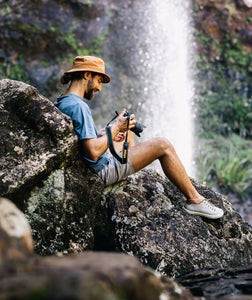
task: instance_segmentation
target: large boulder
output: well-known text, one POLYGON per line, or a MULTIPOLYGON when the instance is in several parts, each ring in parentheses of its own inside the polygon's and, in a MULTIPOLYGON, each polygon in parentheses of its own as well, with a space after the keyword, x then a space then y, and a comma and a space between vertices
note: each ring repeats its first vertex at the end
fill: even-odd
POLYGON ((55 299, 98 300, 103 299, 132 300, 157 300, 161 299, 180 300, 186 300, 195 299, 188 290, 170 278, 162 277, 151 270, 144 267, 138 262, 136 258, 123 254, 84 252, 84 253, 59 257, 53 256, 44 258, 38 257, 20 263, 11 269, 5 269, 0 267, 0 281, 1 291, 0 300, 15 299, 55 299))
POLYGON ((41 257, 34 255, 30 228, 24 215, 10 200, 0 197, 0 299, 83 299, 87 300, 104 299, 153 300, 162 298, 167 299, 194 299, 191 293, 171 279, 163 277, 149 269, 145 268, 138 262, 136 258, 122 254, 86 252, 79 255, 41 257))
POLYGON ((39 92, 33 87, 21 82, 4 79, 0 81, 0 111, 1 115, 0 124, 1 129, 0 136, 1 165, 0 182, 0 187, 1 195, 5 195, 11 198, 15 197, 15 203, 18 199, 20 194, 23 200, 23 194, 19 192, 21 188, 24 192, 40 182, 43 177, 51 173, 51 171, 60 166, 61 163, 67 159, 68 154, 77 144, 77 138, 72 134, 73 128, 70 119, 58 114, 57 108, 47 99, 37 93, 39 92))
POLYGON ((195 187, 206 198, 211 198, 213 203, 224 209, 224 217, 218 220, 211 220, 196 216, 188 215, 183 209, 185 199, 181 192, 165 178, 149 170, 146 170, 129 177, 126 181, 106 188, 103 193, 104 205, 107 209, 107 217, 111 218, 110 232, 115 242, 115 246, 118 250, 138 257, 142 263, 148 265, 162 273, 171 276, 178 276, 197 269, 235 267, 247 265, 252 262, 252 233, 251 226, 243 221, 239 214, 235 212, 230 203, 225 197, 192 180, 195 187))
POLYGON ((1 127, 0 133, 1 156, 0 195, 8 197, 24 211, 32 228, 36 251, 43 255, 61 252, 67 253, 93 249, 98 250, 120 251, 138 257, 141 262, 166 275, 178 276, 197 269, 204 268, 237 267, 247 265, 252 261, 252 228, 242 220, 225 197, 194 181, 195 188, 207 198, 212 198, 213 203, 223 208, 226 214, 219 220, 211 220, 189 215, 183 209, 185 199, 181 192, 167 179, 150 170, 145 170, 131 176, 119 183, 105 188, 100 179, 85 168, 78 152, 78 142, 69 118, 61 113, 49 100, 39 95, 34 88, 21 82, 2 79, 0 83, 1 127))
POLYGON ((0 156, 0 195, 10 199, 27 214, 32 227, 36 250, 42 254, 49 254, 57 252, 92 249, 94 242, 93 230, 95 225, 96 207, 100 205, 98 201, 94 201, 101 192, 104 187, 98 177, 92 174, 84 167, 79 154, 78 139, 73 130, 71 119, 62 113, 47 99, 39 94, 34 87, 21 82, 5 79, 0 81, 0 156))

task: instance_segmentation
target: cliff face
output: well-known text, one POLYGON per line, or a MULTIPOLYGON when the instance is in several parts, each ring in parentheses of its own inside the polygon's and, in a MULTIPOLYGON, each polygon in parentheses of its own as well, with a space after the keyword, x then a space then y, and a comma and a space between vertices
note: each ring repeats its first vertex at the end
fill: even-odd
POLYGON ((105 188, 98 177, 85 169, 78 152, 78 143, 69 118, 61 113, 48 99, 39 95, 36 89, 21 82, 2 79, 0 83, 0 96, 1 118, 0 129, 1 153, 0 162, 2 166, 0 181, 0 195, 9 198, 25 212, 32 229, 36 251, 41 254, 68 253, 92 250, 120 251, 138 257, 141 262, 169 276, 177 276, 200 268, 235 267, 250 264, 252 255, 252 234, 251 229, 234 210, 226 198, 195 182, 195 186, 206 198, 213 198, 213 202, 225 210, 224 219, 212 221, 200 217, 188 215, 182 208, 185 200, 182 194, 166 179, 152 171, 142 171, 117 184, 105 188))
POLYGON ((32 83, 42 91, 51 96, 55 90, 55 85, 58 81, 58 74, 65 68, 69 67, 69 58, 75 56, 81 48, 87 55, 94 47, 94 51, 98 51, 102 50, 102 42, 107 31, 110 18, 106 11, 105 1, 98 1, 94 4, 88 4, 90 1, 37 1, 36 4, 32 1, 27 0, 22 2, 14 1, 7 1, 1 3, 1 23, 0 30, 1 52, 1 76, 21 80, 32 83))
MULTIPOLYGON (((91 105, 97 122, 103 124, 113 113, 112 108, 116 102, 118 109, 126 107, 138 115, 139 121, 144 120, 143 111, 148 112, 142 108, 149 93, 144 93, 145 77, 151 77, 146 67, 149 63, 148 42, 150 28, 156 24, 152 23, 150 3, 142 0, 118 1, 105 0, 85 1, 68 1, 46 0, 37 1, 36 5, 31 1, 27 0, 20 2, 9 0, 1 3, 0 20, 0 77, 20 80, 33 85, 44 95, 53 101, 63 88, 59 84, 59 78, 62 72, 70 68, 73 57, 77 55, 97 55, 103 57, 106 63, 107 71, 112 78, 109 88, 105 87, 103 91, 91 105), (102 107, 95 107, 98 102, 103 102, 102 107)), ((197 70, 196 91, 206 99, 207 93, 229 90, 233 84, 233 88, 228 94, 228 100, 235 92, 249 100, 251 96, 251 33, 252 29, 251 10, 242 0, 209 1, 193 0, 191 2, 192 25, 194 29, 197 70), (220 68, 224 71, 219 73, 220 68)), ((246 134, 249 135, 251 128, 246 128, 246 134)), ((243 128, 239 131, 244 132, 243 128)))
MULTIPOLYGON (((245 4, 247 2, 242 0, 232 1, 207 1, 195 0, 193 3, 193 16, 195 27, 194 34, 196 42, 195 48, 197 73, 196 80, 197 93, 202 97, 202 102, 211 103, 209 106, 202 106, 199 102, 199 118, 207 118, 210 123, 214 116, 211 112, 211 107, 215 98, 217 108, 214 112, 215 115, 221 115, 221 117, 216 119, 216 125, 210 128, 201 128, 202 132, 211 130, 223 135, 227 135, 232 132, 246 138, 251 138, 252 131, 251 124, 251 118, 248 107, 251 107, 252 87, 251 83, 252 75, 252 8, 245 4), (215 97, 218 93, 219 97, 215 97)), ((204 121, 199 124, 204 127, 204 121)))
MULTIPOLYGON (((67 1, 47 0, 34 2, 27 0, 20 2, 9 0, 1 3, 0 24, 0 45, 1 75, 14 79, 22 79, 33 84, 48 96, 54 95, 57 74, 69 66, 72 57, 78 54, 97 54, 103 56, 108 65, 112 75, 114 75, 126 89, 125 80, 131 82, 130 77, 136 74, 135 63, 141 58, 138 54, 139 50, 144 50, 144 43, 141 44, 141 37, 146 35, 145 17, 149 8, 145 2, 140 0, 122 1, 101 0, 91 1, 67 1), (119 73, 124 73, 125 78, 119 73)), ((193 18, 197 32, 196 36, 212 40, 210 44, 196 39, 196 52, 205 53, 213 64, 221 64, 220 60, 224 59, 224 51, 241 47, 244 55, 251 54, 252 32, 251 8, 242 0, 230 1, 232 0, 219 1, 191 0, 193 18)), ((229 57, 231 64, 241 65, 241 60, 245 63, 244 58, 240 57, 239 61, 234 61, 236 57, 229 57)), ((242 67, 246 71, 251 72, 251 63, 242 67)))
POLYGON ((1 46, 0 57, 0 63, 1 77, 24 81, 35 86, 48 97, 55 97, 58 93, 58 83, 59 75, 71 66, 72 58, 77 55, 98 55, 103 57, 107 64, 108 73, 118 81, 112 81, 113 99, 123 98, 122 89, 134 83, 130 77, 136 61, 132 58, 138 53, 137 46, 139 46, 138 35, 144 30, 144 24, 140 27, 139 12, 142 8, 141 1, 107 1, 102 0, 90 1, 64 1, 50 0, 33 2, 28 0, 21 2, 8 0, 1 4, 0 27, 0 42, 1 46), (139 28, 133 28, 139 23, 139 28))
POLYGON ((196 103, 197 129, 198 142, 195 151, 197 159, 198 176, 209 185, 213 185, 224 193, 233 193, 237 199, 232 200, 239 208, 241 213, 245 212, 248 222, 251 222, 251 187, 252 179, 250 169, 252 158, 251 146, 252 124, 251 106, 252 102, 252 49, 251 45, 252 23, 252 8, 247 1, 202 1, 193 1, 194 34, 196 42, 195 48, 196 78, 195 82, 196 92, 195 99, 196 103))
MULTIPOLYGON (((227 0, 221 1, 209 1, 195 0, 193 3, 195 12, 194 17, 196 29, 209 36, 218 43, 223 43, 226 38, 231 38, 225 42, 235 43, 233 45, 234 47, 238 41, 244 49, 245 48, 248 53, 252 53, 252 22, 251 18, 252 16, 251 7, 245 4, 245 1, 240 0, 232 1, 227 0)), ((221 55, 219 53, 214 53, 214 49, 210 50, 210 55, 215 56, 221 55)), ((202 48, 203 45, 199 45, 201 48, 201 51, 208 50, 202 48)), ((248 66, 249 68, 252 66, 248 66)))

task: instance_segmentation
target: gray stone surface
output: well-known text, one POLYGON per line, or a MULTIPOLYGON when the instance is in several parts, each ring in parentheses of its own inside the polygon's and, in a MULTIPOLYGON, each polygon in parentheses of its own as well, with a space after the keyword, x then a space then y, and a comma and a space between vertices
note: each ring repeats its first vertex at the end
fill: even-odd
POLYGON ((12 202, 5 198, 0 198, 0 266, 4 265, 10 260, 14 261, 27 258, 29 256, 33 253, 33 242, 32 238, 31 229, 27 220, 24 215, 12 202))
POLYGON ((36 251, 42 254, 50 254, 60 251, 80 251, 86 249, 92 249, 94 241, 93 229, 95 225, 96 207, 100 205, 96 200, 96 194, 104 187, 98 177, 90 173, 84 166, 79 154, 78 139, 73 130, 71 119, 59 111, 49 100, 38 94, 37 89, 22 82, 7 80, 0 80, 0 166, 0 195, 9 198, 25 212, 32 227, 36 251))
POLYGON ((86 250, 99 250, 120 251, 138 257, 140 262, 151 267, 168 276, 178 276, 198 269, 213 268, 239 267, 251 263, 252 251, 252 238, 251 229, 234 210, 226 198, 212 191, 207 187, 193 181, 197 189, 207 198, 213 198, 213 202, 224 209, 225 215, 221 220, 209 220, 196 216, 189 215, 183 211, 184 197, 167 179, 152 171, 142 171, 117 184, 104 188, 100 179, 85 168, 79 155, 77 138, 73 130, 70 119, 58 111, 49 100, 38 94, 36 89, 21 82, 6 80, 0 81, 1 127, 0 135, 1 158, 0 195, 9 198, 24 211, 32 228, 35 248, 38 253, 45 255, 59 252, 68 253, 86 250))
POLYGON ((188 274, 186 274, 177 279, 178 282, 182 284, 186 287, 192 292, 194 296, 199 297, 205 297, 206 299, 237 300, 252 300, 252 264, 251 265, 237 269, 238 268, 218 269, 213 269, 197 270, 188 274))
POLYGON ((60 257, 53 256, 45 258, 37 257, 18 264, 10 269, 0 267, 0 300, 13 299, 55 299, 104 300, 108 299, 119 300, 158 300, 162 299, 167 300, 190 300, 194 298, 189 291, 173 280, 156 274, 151 270, 144 267, 138 262, 136 258, 123 254, 86 252, 79 254, 71 255, 60 257))
POLYGON ((70 118, 59 114, 58 110, 49 100, 38 94, 38 91, 33 87, 21 82, 4 79, 0 81, 0 149, 1 156, 0 159, 1 166, 0 177, 0 187, 1 195, 12 196, 18 198, 20 194, 20 189, 25 190, 38 183, 55 168, 59 167, 62 162, 66 160, 73 147, 77 147, 77 137, 73 135, 73 127, 70 118))
POLYGON ((114 229, 113 234, 116 247, 121 251, 134 255, 144 264, 148 265, 162 273, 171 276, 178 276, 197 269, 236 267, 251 264, 252 252, 252 234, 251 227, 243 221, 239 214, 235 212, 227 199, 223 196, 212 191, 207 187, 193 181, 197 190, 207 198, 212 198, 213 203, 224 209, 224 217, 219 220, 210 220, 197 216, 188 215, 182 208, 185 202, 184 196, 166 179, 151 171, 146 170, 132 176, 122 183, 104 189, 103 195, 106 200, 107 210, 112 223, 110 227, 114 229))
POLYGON ((0 300, 19 299, 80 299, 91 300, 110 299, 127 300, 184 299, 194 299, 190 292, 172 279, 162 276, 150 269, 142 266, 136 258, 127 255, 116 253, 108 253, 102 252, 96 253, 87 251, 78 255, 69 255, 51 256, 46 258, 37 256, 33 252, 33 244, 30 227, 23 213, 10 201, 4 198, 0 198, 0 300))

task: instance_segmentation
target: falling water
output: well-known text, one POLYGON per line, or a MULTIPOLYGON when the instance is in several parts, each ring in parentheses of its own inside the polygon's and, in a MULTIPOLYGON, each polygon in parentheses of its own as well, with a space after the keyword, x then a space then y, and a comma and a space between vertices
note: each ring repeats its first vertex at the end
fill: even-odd
MULTIPOLYGON (((142 89, 145 97, 141 104, 144 115, 144 122, 147 127, 143 134, 143 139, 152 137, 161 136, 168 138, 174 146, 176 151, 190 176, 193 176, 193 122, 192 105, 194 90, 192 75, 192 47, 191 20, 189 14, 189 1, 181 0, 150 0, 150 5, 145 12, 147 36, 145 38, 145 47, 141 48, 139 53, 145 72, 142 89)), ((157 164, 150 167, 157 168, 157 164)))

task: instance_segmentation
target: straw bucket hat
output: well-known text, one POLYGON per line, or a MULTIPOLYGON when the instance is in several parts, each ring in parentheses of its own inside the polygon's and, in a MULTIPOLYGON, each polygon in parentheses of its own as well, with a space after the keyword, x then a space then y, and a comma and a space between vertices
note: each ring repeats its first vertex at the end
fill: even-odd
POLYGON ((91 56, 77 56, 76 58, 75 56, 71 69, 65 72, 65 74, 71 73, 73 72, 86 71, 98 73, 103 76, 103 83, 107 83, 110 82, 110 76, 105 73, 105 65, 103 60, 99 58, 91 56))

